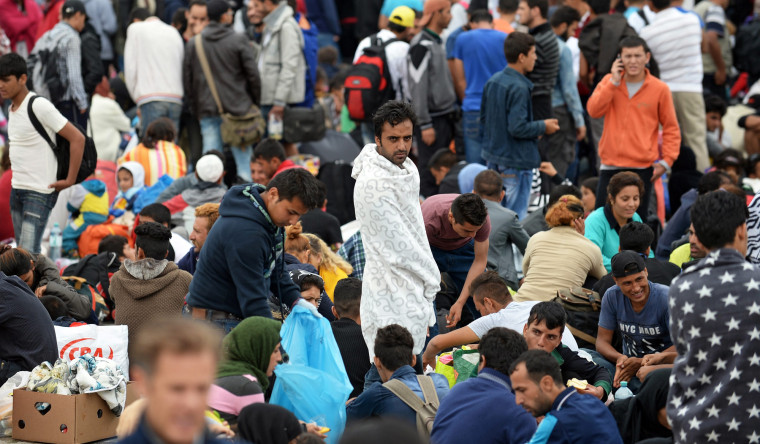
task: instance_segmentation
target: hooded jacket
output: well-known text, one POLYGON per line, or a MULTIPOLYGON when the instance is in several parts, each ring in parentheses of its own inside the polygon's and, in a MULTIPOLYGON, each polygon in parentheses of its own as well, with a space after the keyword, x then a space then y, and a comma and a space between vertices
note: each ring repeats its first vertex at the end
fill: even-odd
POLYGON ((45 286, 44 296, 56 296, 64 302, 68 311, 67 315, 80 321, 89 320, 92 310, 87 297, 79 293, 73 288, 61 279, 59 270, 55 264, 50 259, 43 255, 39 254, 32 254, 35 263, 34 278, 35 284, 32 289, 33 291, 38 288, 45 286))
POLYGON ((293 9, 282 2, 277 8, 264 18, 265 30, 262 40, 262 48, 259 60, 259 66, 261 73, 261 103, 265 105, 275 105, 296 104, 304 101, 305 91, 306 62, 303 53, 303 49, 305 44, 302 32, 294 18, 293 9))
MULTIPOLYGON (((222 106, 224 112, 239 116, 247 114, 252 104, 260 104, 261 82, 256 64, 255 53, 245 36, 234 32, 232 27, 215 22, 210 22, 200 35, 203 40, 203 46, 222 106)), ((198 56, 195 39, 190 39, 186 45, 183 74, 184 96, 190 110, 199 118, 219 116, 219 110, 209 88, 209 84, 204 74, 198 56)))
POLYGON ((270 291, 290 308, 300 297, 300 291, 285 271, 284 256, 284 231, 272 223, 260 194, 265 188, 255 184, 233 186, 226 194, 219 208, 219 217, 210 231, 202 249, 187 299, 188 306, 228 312, 242 318, 253 316, 273 317, 267 301, 270 291))
POLYGON ((134 203, 145 188, 144 180, 145 178, 145 172, 143 166, 139 162, 133 161, 127 161, 120 165, 117 171, 116 178, 118 192, 112 202, 109 213, 115 217, 123 215, 125 211, 131 211, 134 203), (118 170, 125 169, 132 174, 133 182, 133 186, 124 193, 118 186, 118 170))
POLYGON ((112 277, 109 291, 115 305, 115 325, 128 325, 129 343, 133 343, 140 328, 153 318, 164 319, 174 316, 180 317, 184 303, 184 298, 187 293, 192 277, 189 273, 179 269, 176 264, 165 259, 160 261, 152 258, 148 258, 136 261, 125 260, 120 269, 112 277))

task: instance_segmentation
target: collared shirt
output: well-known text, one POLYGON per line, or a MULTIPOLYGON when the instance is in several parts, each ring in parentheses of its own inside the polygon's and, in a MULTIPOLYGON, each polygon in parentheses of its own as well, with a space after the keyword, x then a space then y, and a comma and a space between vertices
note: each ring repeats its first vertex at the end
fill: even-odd
MULTIPOLYGON (((59 22, 55 27, 46 33, 38 40, 32 53, 38 55, 45 51, 58 51, 59 60, 53 62, 49 61, 46 63, 56 63, 61 82, 62 91, 60 97, 56 91, 46 91, 47 85, 35 85, 35 91, 48 97, 55 103, 64 101, 73 100, 79 109, 88 109, 88 99, 84 89, 82 73, 81 40, 78 32, 66 22, 59 22)), ((41 57, 37 59, 37 63, 43 63, 41 57)), ((33 67, 30 72, 35 72, 33 67)))

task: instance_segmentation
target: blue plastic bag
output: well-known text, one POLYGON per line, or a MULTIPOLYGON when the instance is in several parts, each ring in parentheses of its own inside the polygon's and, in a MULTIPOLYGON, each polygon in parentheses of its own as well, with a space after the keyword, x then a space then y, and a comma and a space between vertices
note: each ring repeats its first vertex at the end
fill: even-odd
POLYGON ((301 420, 308 422, 318 417, 332 430, 327 435, 326 443, 337 443, 344 429, 346 418, 345 403, 353 389, 348 378, 339 349, 333 335, 329 321, 321 317, 317 318, 303 307, 295 306, 281 329, 281 343, 290 358, 290 363, 278 365, 275 370, 277 377, 269 403, 279 405, 291 411, 301 420))

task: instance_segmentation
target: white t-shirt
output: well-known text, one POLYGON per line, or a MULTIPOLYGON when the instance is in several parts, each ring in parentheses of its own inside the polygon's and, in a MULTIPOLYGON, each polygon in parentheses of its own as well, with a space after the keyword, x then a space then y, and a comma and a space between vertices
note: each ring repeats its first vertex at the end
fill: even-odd
MULTIPOLYGON (((407 56, 409 49, 409 44, 403 40, 399 40, 389 44, 385 49, 388 68, 395 91, 397 100, 404 100, 409 98, 409 91, 407 74, 407 56)), ((371 35, 361 41, 358 46, 352 63, 355 63, 363 53, 364 49, 371 45, 371 35)), ((385 29, 376 33, 381 43, 396 38, 395 34, 389 30, 385 29)))
MULTIPOLYGON (((27 109, 30 98, 34 96, 34 92, 29 92, 17 110, 10 110, 9 114, 8 133, 10 141, 10 149, 9 153, 12 166, 12 188, 33 191, 45 194, 49 194, 56 191, 48 186, 56 181, 58 162, 50 146, 35 129, 28 115, 27 109)), ((56 134, 64 128, 68 121, 54 106, 49 100, 41 97, 33 103, 34 114, 46 130, 51 140, 55 141, 56 134)))
MULTIPOLYGON (((522 334, 529 317, 532 307, 541 301, 525 301, 523 302, 512 302, 503 309, 496 313, 481 317, 470 323, 468 327, 480 338, 488 332, 491 328, 498 327, 503 327, 511 329, 522 334)), ((562 343, 572 350, 577 352, 578 348, 577 343, 569 330, 565 327, 562 337, 562 343)))

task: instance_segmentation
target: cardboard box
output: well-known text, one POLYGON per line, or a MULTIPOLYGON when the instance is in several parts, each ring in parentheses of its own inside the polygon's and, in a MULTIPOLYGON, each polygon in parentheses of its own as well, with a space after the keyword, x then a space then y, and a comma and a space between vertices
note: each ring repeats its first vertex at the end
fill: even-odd
MULTIPOLYGON (((59 444, 85 443, 115 437, 119 418, 110 411, 107 404, 97 394, 61 395, 29 391, 25 389, 18 389, 13 391, 13 438, 17 440, 59 444), (38 403, 49 403, 49 409, 42 411, 37 410, 38 403)), ((127 388, 127 406, 137 398, 135 387, 130 383, 127 388)))

